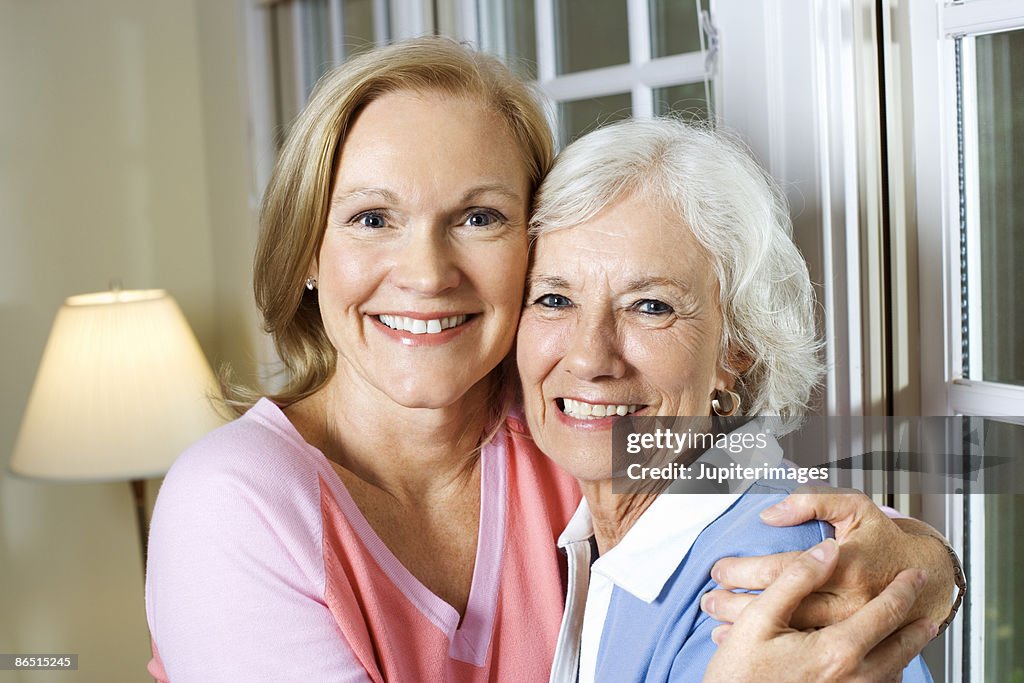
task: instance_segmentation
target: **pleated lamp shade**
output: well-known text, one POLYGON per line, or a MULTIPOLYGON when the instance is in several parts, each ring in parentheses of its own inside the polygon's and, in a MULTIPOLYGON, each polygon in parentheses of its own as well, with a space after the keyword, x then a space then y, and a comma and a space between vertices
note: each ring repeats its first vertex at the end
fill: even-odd
POLYGON ((29 477, 70 481, 113 481, 159 477, 188 445, 222 423, 207 397, 216 390, 216 381, 194 335, 175 300, 161 289, 85 294, 68 298, 57 314, 30 397, 10 463, 12 472, 29 477))

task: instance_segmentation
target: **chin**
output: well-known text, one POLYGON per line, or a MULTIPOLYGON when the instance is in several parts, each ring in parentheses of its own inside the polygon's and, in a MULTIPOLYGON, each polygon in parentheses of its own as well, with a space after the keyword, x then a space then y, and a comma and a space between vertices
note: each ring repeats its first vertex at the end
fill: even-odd
POLYGON ((455 387, 436 382, 417 382, 414 386, 397 387, 387 392, 393 401, 406 408, 423 409, 440 409, 448 407, 456 403, 468 393, 468 389, 462 386, 455 387))
POLYGON ((580 482, 590 482, 606 480, 611 477, 611 457, 609 448, 605 447, 601 448, 588 447, 577 443, 566 444, 561 442, 556 446, 550 442, 544 443, 542 439, 535 439, 537 446, 554 464, 580 482))

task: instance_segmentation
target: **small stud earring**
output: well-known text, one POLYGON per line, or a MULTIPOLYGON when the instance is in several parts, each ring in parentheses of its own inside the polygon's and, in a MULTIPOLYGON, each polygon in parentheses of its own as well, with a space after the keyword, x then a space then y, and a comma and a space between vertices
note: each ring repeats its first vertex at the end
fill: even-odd
POLYGON ((317 280, 311 276, 307 278, 305 284, 306 289, 312 291, 316 288, 317 284, 317 280))

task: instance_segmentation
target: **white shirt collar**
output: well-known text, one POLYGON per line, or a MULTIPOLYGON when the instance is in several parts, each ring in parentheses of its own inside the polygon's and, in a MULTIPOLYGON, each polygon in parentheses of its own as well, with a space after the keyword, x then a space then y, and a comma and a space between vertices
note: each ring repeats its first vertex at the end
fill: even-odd
MULTIPOLYGON (((590 570, 606 577, 617 586, 649 604, 656 599, 700 533, 726 510, 753 484, 754 480, 732 480, 727 493, 704 494, 682 493, 688 487, 672 485, 651 504, 617 545, 594 562, 590 570)), ((710 449, 699 457, 691 467, 704 463, 719 467, 734 463, 744 467, 755 466, 774 467, 782 462, 782 450, 773 436, 767 435, 765 448, 749 448, 735 454, 718 448, 710 449)), ((585 497, 557 541, 560 548, 572 543, 589 539, 594 534, 591 514, 585 497)), ((732 433, 764 433, 764 426, 754 419, 732 433)))

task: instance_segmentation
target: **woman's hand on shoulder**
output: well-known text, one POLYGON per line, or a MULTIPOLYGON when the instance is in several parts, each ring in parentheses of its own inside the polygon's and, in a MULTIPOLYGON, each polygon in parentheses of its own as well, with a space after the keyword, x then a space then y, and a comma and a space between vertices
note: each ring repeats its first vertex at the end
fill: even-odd
MULTIPOLYGON (((956 585, 954 565, 943 537, 925 523, 912 519, 890 519, 870 498, 858 491, 819 487, 803 487, 778 504, 762 512, 762 521, 773 526, 791 526, 815 519, 826 521, 833 525, 840 550, 837 566, 825 583, 805 598, 792 615, 791 625, 796 628, 815 628, 836 623, 851 616, 884 590, 901 573, 908 569, 923 569, 927 577, 919 598, 901 626, 924 617, 941 624, 951 613, 951 598, 956 585)), ((761 557, 723 558, 713 567, 712 576, 723 589, 763 590, 770 586, 801 553, 791 552, 761 557)), ((719 590, 713 592, 713 610, 704 610, 718 621, 733 622, 754 597, 750 594, 719 590)))
MULTIPOLYGON (((735 623, 717 627, 711 636, 719 646, 705 673, 705 683, 773 680, 778 682, 816 680, 845 681, 898 681, 904 668, 937 632, 938 622, 924 617, 902 627, 927 582, 921 570, 904 570, 877 596, 848 618, 834 625, 815 631, 799 631, 788 626, 793 614, 806 597, 826 584, 839 564, 839 544, 829 539, 792 559, 763 593, 753 597, 735 623)), ((709 592, 701 602, 714 601, 714 594, 709 592)))

